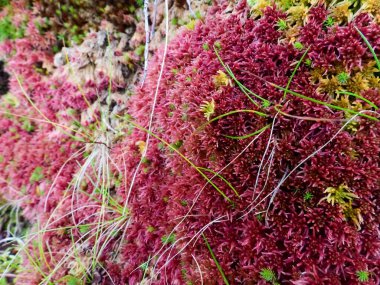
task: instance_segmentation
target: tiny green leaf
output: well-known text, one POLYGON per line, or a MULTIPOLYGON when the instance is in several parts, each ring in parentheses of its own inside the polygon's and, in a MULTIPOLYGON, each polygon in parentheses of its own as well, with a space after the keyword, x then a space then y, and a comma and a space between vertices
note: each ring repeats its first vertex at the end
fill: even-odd
POLYGON ((260 277, 266 281, 275 281, 276 279, 275 273, 274 273, 272 269, 268 268, 263 268, 260 272, 260 277))
POLYGON ((161 238, 162 243, 165 244, 174 244, 176 239, 176 237, 174 233, 170 234, 169 236, 165 235, 161 238))
POLYGON ((342 72, 337 75, 337 79, 340 84, 347 84, 348 80, 350 77, 350 75, 349 74, 345 72, 342 72))
POLYGON ((334 19, 330 16, 328 16, 324 23, 325 28, 326 27, 330 27, 334 25, 334 19))
POLYGON ((30 182, 32 183, 41 181, 44 177, 43 172, 43 168, 40 166, 39 166, 35 168, 30 178, 30 182))
POLYGON ((369 272, 364 270, 359 270, 361 271, 357 271, 356 274, 357 277, 359 282, 368 282, 369 280, 369 272))
POLYGON ((287 24, 285 20, 284 19, 280 19, 276 24, 276 25, 278 28, 278 30, 285 30, 287 28, 287 24))
POLYGON ((296 49, 301 50, 305 47, 304 46, 301 42, 295 42, 293 45, 296 49))

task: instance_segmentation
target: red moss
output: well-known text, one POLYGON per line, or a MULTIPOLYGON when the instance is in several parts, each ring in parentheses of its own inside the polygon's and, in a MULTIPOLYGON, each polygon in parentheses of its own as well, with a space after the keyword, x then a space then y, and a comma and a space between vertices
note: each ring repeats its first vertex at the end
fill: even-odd
MULTIPOLYGON (((187 218, 175 231, 177 239, 190 240, 204 225, 225 214, 228 220, 213 225, 204 232, 229 281, 241 284, 264 284, 259 274, 261 269, 268 267, 274 270, 281 283, 304 284, 356 284, 356 271, 367 268, 376 284, 379 277, 377 266, 379 244, 372 242, 365 247, 361 245, 375 239, 377 234, 372 221, 379 212, 377 194, 379 170, 379 126, 377 122, 360 119, 360 129, 355 133, 343 131, 316 155, 298 168, 280 187, 269 210, 266 223, 258 221, 252 213, 240 219, 242 211, 253 202, 252 197, 263 190, 263 197, 275 189, 285 175, 295 168, 298 163, 323 146, 342 126, 339 121, 315 121, 294 119, 280 114, 276 119, 272 138, 273 142, 265 160, 274 146, 273 162, 269 178, 266 183, 267 163, 263 168, 255 188, 256 176, 270 136, 269 129, 221 174, 236 188, 242 198, 238 199, 227 185, 215 178, 215 183, 235 204, 233 208, 210 185, 201 190, 206 181, 179 157, 168 152, 152 171, 158 175, 147 177, 134 187, 137 195, 145 198, 136 203, 135 216, 144 218, 141 223, 159 220, 161 226, 170 228, 175 225, 172 221, 186 214, 193 202, 197 201, 189 214, 197 216, 187 218), (359 232, 351 221, 346 221, 339 207, 325 203, 318 203, 327 187, 336 187, 345 182, 359 197, 357 206, 362 211, 364 222, 359 232), (159 208, 161 196, 151 199, 151 188, 143 185, 161 184, 164 179, 166 187, 159 189, 169 196, 168 206, 159 208), (309 203, 303 197, 306 192, 314 193, 309 203), (159 209, 144 215, 145 206, 159 209), (179 206, 181 200, 189 202, 188 206, 179 206), (353 151, 359 154, 356 158, 351 155, 353 151)), ((236 86, 216 88, 212 78, 222 69, 212 48, 215 43, 220 46, 220 56, 244 85, 254 92, 276 104, 283 104, 282 111, 291 115, 333 119, 343 119, 342 113, 288 94, 287 101, 283 102, 283 93, 270 86, 266 81, 285 86, 297 62, 303 53, 284 41, 277 41, 281 34, 274 25, 285 16, 274 8, 267 8, 258 22, 246 17, 244 5, 230 15, 213 15, 206 18, 204 23, 198 23, 193 32, 182 30, 179 35, 170 45, 158 94, 152 131, 170 143, 183 142, 179 150, 198 166, 207 167, 219 171, 241 152, 250 140, 230 140, 223 135, 244 135, 259 129, 274 120, 275 110, 272 106, 263 110, 269 115, 269 119, 247 114, 231 115, 209 125, 204 130, 196 131, 206 120, 199 108, 203 101, 215 100, 215 116, 237 109, 258 110, 236 86), (205 49, 205 42, 211 48, 205 49)), ((353 25, 324 29, 323 24, 327 13, 321 6, 313 10, 307 24, 302 28, 300 39, 306 48, 310 47, 309 55, 314 65, 329 68, 341 63, 349 70, 370 60, 369 52, 353 25)), ((129 113, 143 126, 147 126, 162 58, 162 51, 153 61, 143 88, 130 99, 129 113)), ((179 254, 188 279, 194 282, 200 277, 192 256, 196 256, 206 281, 214 280, 219 274, 202 239, 198 239, 179 254)), ((291 89, 324 102, 331 99, 316 92, 317 85, 310 82, 310 69, 302 64, 293 79, 291 89)), ((376 43, 376 35, 370 31, 379 29, 376 24, 366 23, 367 17, 359 16, 354 23, 376 43)), ((167 279, 173 281, 180 268, 175 263, 168 265, 167 279)), ((155 248, 151 247, 140 250, 138 256, 154 254, 155 248)), ((137 257, 132 251, 124 251, 126 261, 137 257)), ((128 239, 139 245, 140 236, 132 233, 128 239)), ((266 210, 269 202, 268 198, 256 211, 266 210)), ((157 248, 160 241, 158 236, 149 242, 157 248)), ((132 278, 125 270, 124 281, 132 278)), ((175 249, 180 250, 185 243, 180 242, 175 249)))

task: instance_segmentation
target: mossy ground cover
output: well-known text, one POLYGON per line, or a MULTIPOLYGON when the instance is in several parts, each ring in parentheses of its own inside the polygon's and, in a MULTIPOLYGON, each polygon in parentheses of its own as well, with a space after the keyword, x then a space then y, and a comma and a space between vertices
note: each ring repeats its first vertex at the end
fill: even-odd
POLYGON ((1 282, 22 284, 378 284, 380 276, 378 265, 380 244, 378 234, 380 158, 379 85, 380 8, 376 1, 219 1, 187 5, 185 1, 166 1, 129 3, 123 7, 88 1, 69 1, 65 4, 46 1, 15 1, 2 3, 0 27, 3 31, 0 45, 1 75, 5 83, 0 84, 0 184, 3 203, 1 262, 1 282), (163 40, 158 50, 149 49, 155 27, 163 40), (179 6, 189 11, 189 18, 180 23, 174 15, 179 6), (208 10, 195 10, 204 4, 208 10))

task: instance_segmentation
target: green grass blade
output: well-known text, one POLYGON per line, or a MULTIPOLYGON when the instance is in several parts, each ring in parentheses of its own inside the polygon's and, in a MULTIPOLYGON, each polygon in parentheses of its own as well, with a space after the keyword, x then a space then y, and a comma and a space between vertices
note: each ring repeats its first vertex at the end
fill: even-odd
MULTIPOLYGON (((376 117, 370 116, 363 113, 358 112, 350 109, 348 109, 334 105, 315 99, 301 94, 290 90, 288 90, 288 93, 300 98, 322 105, 338 110, 347 112, 352 114, 355 115, 361 116, 372 120, 379 121, 376 117)), ((273 83, 268 83, 275 87, 283 91, 285 90, 285 88, 280 86, 273 83)))
POLYGON ((205 127, 213 122, 225 117, 231 115, 239 113, 251 113, 256 114, 263 117, 268 117, 268 115, 264 113, 257 111, 251 110, 247 110, 244 109, 240 110, 236 110, 225 113, 216 117, 215 117, 209 121, 203 124, 199 127, 198 126, 197 130, 201 130, 205 128, 205 127))
POLYGON ((252 133, 242 136, 233 136, 225 135, 223 136, 231 139, 235 139, 239 140, 248 138, 261 133, 262 132, 271 127, 271 124, 269 124, 260 129, 252 133))
POLYGON ((223 67, 229 75, 235 82, 241 90, 255 106, 259 106, 257 102, 255 102, 251 96, 248 94, 250 94, 263 101, 263 104, 265 104, 269 105, 271 103, 257 94, 256 94, 242 84, 235 76, 229 66, 224 63, 219 54, 216 47, 214 45, 214 50, 217 57, 219 61, 223 67))
POLYGON ((174 147, 169 143, 164 140, 154 133, 147 129, 136 123, 130 119, 124 116, 123 118, 128 122, 138 129, 143 131, 149 134, 153 137, 157 139, 164 144, 174 152, 176 153, 184 160, 194 169, 207 181, 207 183, 211 184, 215 190, 223 196, 227 201, 233 205, 234 205, 234 202, 223 193, 204 173, 191 161, 183 154, 174 147))
POLYGON ((304 58, 308 52, 310 48, 310 46, 303 54, 300 60, 298 61, 296 66, 292 73, 290 78, 289 79, 285 89, 283 97, 286 98, 286 95, 289 89, 291 83, 296 73, 304 58))
POLYGON ((229 282, 224 273, 222 268, 217 260, 217 259, 211 248, 211 247, 208 242, 204 234, 202 232, 202 236, 209 251, 222 277, 225 284, 228 285, 229 285, 229 282))
POLYGON ((360 30, 355 26, 356 31, 357 31, 363 40, 366 44, 373 56, 376 62, 378 68, 380 71, 380 62, 372 46, 369 42, 368 40, 360 30))
POLYGON ((223 176, 212 170, 207 168, 200 167, 198 168, 202 170, 202 171, 206 171, 209 172, 218 177, 226 183, 232 190, 238 198, 242 198, 241 197, 237 191, 228 180, 226 180, 223 176))
POLYGON ((244 85, 237 79, 232 71, 228 65, 225 66, 226 70, 231 77, 235 82, 241 90, 244 93, 251 98, 247 93, 248 93, 256 97, 261 100, 263 105, 269 106, 271 103, 271 102, 263 98, 257 94, 253 92, 244 85))
POLYGON ((344 94, 348 95, 353 96, 367 103, 376 110, 380 109, 374 104, 374 103, 363 97, 355 93, 350 92, 346 91, 339 91, 336 93, 340 94, 344 94))

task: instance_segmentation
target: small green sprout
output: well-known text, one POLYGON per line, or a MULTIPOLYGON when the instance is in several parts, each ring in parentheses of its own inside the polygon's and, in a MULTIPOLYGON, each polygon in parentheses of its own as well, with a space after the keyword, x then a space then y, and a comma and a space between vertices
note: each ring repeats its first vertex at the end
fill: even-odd
POLYGON ((311 59, 306 59, 304 63, 305 63, 306 66, 311 67, 312 63, 311 59))
POLYGON ((308 201, 312 199, 314 195, 312 193, 308 192, 306 192, 303 197, 304 201, 308 201))
POLYGON ((202 20, 202 15, 200 11, 198 9, 195 13, 195 18, 200 20, 201 18, 202 20))
POLYGON ((179 18, 175 17, 171 20, 171 24, 174 26, 177 26, 178 24, 178 19, 179 18))
POLYGON ((277 23, 276 24, 277 28, 278 26, 278 30, 286 30, 287 26, 287 24, 285 20, 283 19, 279 19, 277 23))
POLYGON ((31 120, 25 119, 23 120, 22 129, 28 132, 32 132, 34 131, 34 127, 30 121, 31 120))
POLYGON ((364 270, 359 270, 361 271, 357 271, 356 274, 357 277, 359 282, 368 282, 369 280, 369 272, 364 270))
POLYGON ((173 111, 176 109, 176 106, 172 103, 169 104, 169 108, 172 112, 173 111))
POLYGON ((32 183, 41 181, 44 177, 43 172, 43 168, 40 166, 39 166, 35 168, 30 178, 30 182, 32 183))
POLYGON ((148 158, 144 156, 143 158, 142 156, 141 163, 144 164, 148 164, 148 166, 151 162, 148 158))
POLYGON ((147 270, 149 265, 149 261, 147 261, 145 262, 140 265, 140 268, 144 271, 146 271, 147 270))
POLYGON ((165 149, 165 144, 163 142, 159 142, 157 145, 158 150, 162 151, 163 150, 165 149))
POLYGON ((176 239, 175 233, 174 235, 173 233, 169 235, 170 236, 164 235, 161 239, 162 243, 165 244, 174 244, 174 243, 176 239))
POLYGON ((68 275, 64 276, 65 281, 66 279, 66 284, 69 285, 81 285, 82 283, 81 279, 80 279, 77 277, 71 275, 68 275))
POLYGON ((208 44, 206 43, 205 42, 202 46, 205 51, 208 51, 210 49, 208 44))
POLYGON ((256 3, 258 1, 254 0, 247 0, 247 4, 251 7, 253 7, 256 3))
POLYGON ((169 145, 171 146, 170 151, 177 150, 183 145, 183 141, 181 140, 179 140, 169 145))
POLYGON ((271 102, 267 100, 264 100, 262 103, 262 107, 265 108, 269 107, 271 104, 271 102))
POLYGON ((207 121, 209 121, 211 116, 214 114, 215 110, 215 103, 213 98, 210 102, 204 100, 202 105, 200 105, 200 110, 204 115, 205 119, 206 117, 207 121))
POLYGON ((190 30, 194 30, 195 28, 196 22, 193 18, 193 20, 191 20, 185 25, 187 29, 188 28, 190 30))
POLYGON ((151 233, 155 231, 155 228, 152 226, 150 224, 147 228, 147 230, 150 234, 151 233))
POLYGON ((326 27, 330 27, 334 25, 334 19, 330 16, 328 16, 324 23, 325 28, 326 27))
POLYGON ((269 268, 263 268, 260 272, 260 277, 266 281, 271 282, 275 282, 276 278, 275 274, 273 270, 269 268))
POLYGON ((141 46, 138 46, 135 50, 136 55, 141 56, 143 55, 145 50, 145 46, 143 45, 139 45, 141 46))
POLYGON ((347 84, 348 80, 350 77, 350 75, 349 74, 345 72, 342 72, 337 75, 337 79, 340 84, 347 84))
POLYGON ((218 41, 217 40, 214 44, 215 48, 219 50, 223 49, 222 48, 222 46, 220 42, 218 41))
POLYGON ((298 50, 302 50, 304 47, 304 45, 300 42, 296 42, 292 45, 298 50))
POLYGON ((184 112, 187 112, 189 109, 189 104, 188 103, 184 103, 183 105, 182 103, 182 108, 184 112))
POLYGON ((170 71, 175 75, 177 75, 179 71, 178 69, 174 68, 170 71))
POLYGON ((10 107, 17 108, 20 104, 20 102, 17 97, 11 94, 12 93, 8 93, 3 96, 4 100, 8 106, 9 105, 10 107))
POLYGON ((79 225, 79 232, 83 234, 87 233, 90 229, 90 225, 79 225))
POLYGON ((188 116, 186 113, 182 114, 181 119, 181 120, 185 122, 188 121, 188 116))

